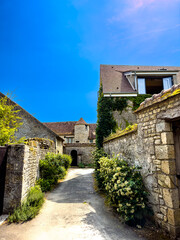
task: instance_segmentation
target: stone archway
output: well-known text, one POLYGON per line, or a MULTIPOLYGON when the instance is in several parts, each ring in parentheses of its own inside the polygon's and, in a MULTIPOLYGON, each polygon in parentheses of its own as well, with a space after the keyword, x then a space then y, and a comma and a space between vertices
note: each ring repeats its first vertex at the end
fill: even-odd
POLYGON ((71 165, 73 166, 77 166, 77 151, 76 150, 72 150, 71 153, 72 161, 71 165))

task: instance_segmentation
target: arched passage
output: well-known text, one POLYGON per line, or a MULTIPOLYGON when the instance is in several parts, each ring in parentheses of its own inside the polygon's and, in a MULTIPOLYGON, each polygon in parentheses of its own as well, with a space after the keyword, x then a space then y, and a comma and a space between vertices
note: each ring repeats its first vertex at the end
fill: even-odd
POLYGON ((70 165, 74 166, 77 166, 77 151, 76 150, 72 150, 71 153, 72 160, 72 164, 70 165))

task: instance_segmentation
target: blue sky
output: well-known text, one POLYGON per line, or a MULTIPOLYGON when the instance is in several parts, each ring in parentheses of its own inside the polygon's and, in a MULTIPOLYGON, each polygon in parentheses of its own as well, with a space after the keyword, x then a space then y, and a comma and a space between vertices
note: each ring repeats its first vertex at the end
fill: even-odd
POLYGON ((0 91, 4 93, 12 92, 15 97, 14 100, 29 112, 42 122, 75 121, 82 117, 89 123, 96 122, 97 93, 99 85, 99 74, 100 64, 145 65, 160 65, 180 66, 180 0, 100 0, 96 1, 92 0, 38 0, 18 0, 14 1, 10 0, 0 0, 0 91))

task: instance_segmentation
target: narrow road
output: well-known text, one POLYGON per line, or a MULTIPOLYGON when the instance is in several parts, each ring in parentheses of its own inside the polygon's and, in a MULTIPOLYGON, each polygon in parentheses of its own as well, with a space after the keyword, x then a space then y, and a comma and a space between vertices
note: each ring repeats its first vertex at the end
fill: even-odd
POLYGON ((5 224, 0 227, 0 240, 138 240, 142 240, 142 238, 138 237, 129 227, 119 222, 116 216, 113 215, 104 204, 104 200, 94 191, 93 186, 92 169, 70 169, 66 179, 53 191, 49 194, 45 203, 39 215, 34 219, 26 223, 20 224, 13 224, 9 225, 5 224))

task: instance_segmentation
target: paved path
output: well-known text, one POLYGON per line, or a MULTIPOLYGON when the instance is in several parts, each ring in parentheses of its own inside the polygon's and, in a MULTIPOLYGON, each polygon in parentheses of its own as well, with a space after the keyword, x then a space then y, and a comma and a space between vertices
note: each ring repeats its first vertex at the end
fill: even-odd
POLYGON ((103 199, 94 191, 93 186, 92 169, 70 169, 67 177, 56 189, 49 194, 45 203, 39 215, 34 219, 26 223, 20 224, 13 224, 9 225, 5 224, 0 227, 0 240, 138 240, 143 240, 139 237, 127 226, 120 223, 118 220, 104 205, 103 199))

